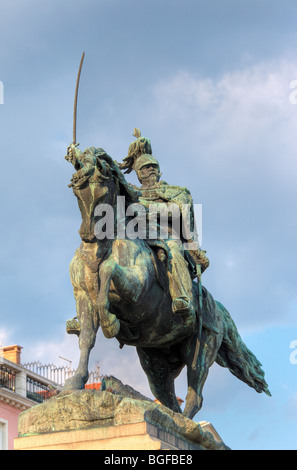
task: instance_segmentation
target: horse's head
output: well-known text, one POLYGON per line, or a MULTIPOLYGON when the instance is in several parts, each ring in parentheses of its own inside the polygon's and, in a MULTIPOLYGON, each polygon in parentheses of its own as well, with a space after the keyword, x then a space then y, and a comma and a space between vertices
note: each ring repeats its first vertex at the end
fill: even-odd
POLYGON ((76 148, 70 146, 66 159, 72 163, 76 171, 73 175, 69 187, 72 187, 74 193, 77 198, 82 218, 82 224, 79 231, 82 240, 86 242, 92 242, 96 241, 95 232, 95 208, 100 204, 108 204, 115 208, 117 200, 117 195, 124 195, 127 199, 127 203, 135 202, 138 197, 138 192, 133 189, 126 181, 123 175, 117 165, 107 153, 103 149, 91 147, 82 152, 76 148))

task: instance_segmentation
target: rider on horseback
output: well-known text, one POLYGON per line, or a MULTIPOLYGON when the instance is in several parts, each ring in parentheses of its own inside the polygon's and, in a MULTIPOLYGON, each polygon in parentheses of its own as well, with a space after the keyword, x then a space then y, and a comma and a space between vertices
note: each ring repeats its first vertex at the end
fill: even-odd
MULTIPOLYGON (((188 188, 169 185, 165 182, 160 180, 161 175, 158 161, 152 155, 150 140, 142 137, 139 130, 135 129, 136 140, 129 147, 128 155, 119 166, 128 173, 134 170, 142 187, 137 189, 142 193, 139 200, 148 210, 148 216, 149 220, 155 219, 156 212, 162 217, 162 211, 168 216, 168 236, 166 243, 170 253, 170 260, 168 273, 170 294, 172 299, 172 313, 195 317, 195 306, 193 294, 192 278, 196 275, 196 266, 200 264, 202 273, 209 265, 209 261, 205 254, 205 251, 200 249, 197 242, 193 239, 189 239, 186 235, 190 233, 193 237, 194 229, 194 220, 193 201, 188 188), (174 214, 168 214, 168 208, 174 209, 174 204, 177 209, 177 213, 179 218, 178 223, 174 214), (184 227, 180 236, 176 237, 177 232, 176 227, 180 227, 183 223, 189 226, 184 227)), ((148 239, 148 244, 154 244, 148 239)))
MULTIPOLYGON (((153 208, 159 209, 159 203, 167 208, 175 203, 180 209, 179 216, 182 223, 185 210, 193 223, 193 209, 191 195, 187 189, 169 185, 161 181, 159 164, 152 156, 149 140, 138 137, 121 168, 136 171, 141 185, 140 192, 128 185, 118 165, 101 149, 87 149, 83 154, 71 146, 66 157, 77 170, 70 184, 77 199, 82 218, 80 234, 82 240, 70 264, 70 274, 75 296, 77 318, 67 323, 67 332, 79 335, 80 359, 75 373, 63 386, 66 391, 84 389, 88 376, 89 355, 94 346, 99 325, 106 338, 117 338, 121 347, 126 344, 136 346, 142 367, 147 376, 153 395, 163 404, 175 412, 181 412, 174 390, 174 381, 184 366, 187 366, 188 391, 183 414, 191 420, 202 406, 202 392, 209 368, 215 360, 220 366, 226 367, 238 378, 260 392, 269 393, 259 361, 244 344, 228 311, 220 302, 216 302, 206 288, 202 287, 198 267, 203 271, 208 267, 208 260, 203 250, 191 248, 191 236, 174 237, 176 231, 176 216, 172 217, 168 239, 140 237, 118 237, 98 239, 94 234, 96 219, 96 208, 103 203, 116 210, 117 218, 118 198, 123 196, 127 204, 127 211, 123 218, 126 228, 140 226, 148 213, 150 223, 153 208), (161 255, 156 258, 150 247, 163 248, 163 264, 161 255), (131 209, 142 216, 131 224, 131 209), (189 263, 192 268, 197 265, 196 272, 189 272, 189 263), (191 281, 197 275, 199 283, 191 281), (172 309, 177 313, 182 315, 172 315, 172 309)), ((163 228, 153 217, 153 228, 163 228)))

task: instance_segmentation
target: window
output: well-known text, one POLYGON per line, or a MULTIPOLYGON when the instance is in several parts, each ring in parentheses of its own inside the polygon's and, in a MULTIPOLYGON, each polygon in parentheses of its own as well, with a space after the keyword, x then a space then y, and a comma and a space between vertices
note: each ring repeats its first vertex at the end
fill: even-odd
POLYGON ((0 450, 8 450, 8 422, 5 420, 1 418, 0 419, 0 450))

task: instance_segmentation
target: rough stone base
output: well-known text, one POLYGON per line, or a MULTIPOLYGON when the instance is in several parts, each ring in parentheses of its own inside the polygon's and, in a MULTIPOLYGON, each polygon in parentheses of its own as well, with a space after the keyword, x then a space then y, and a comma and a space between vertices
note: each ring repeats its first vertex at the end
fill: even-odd
POLYGON ((125 450, 206 450, 203 446, 188 441, 181 436, 176 436, 165 430, 146 422, 104 427, 97 427, 81 430, 55 432, 30 436, 20 437, 15 440, 15 450, 125 450))
MULTIPOLYGON (((28 449, 49 450, 89 450, 93 449, 112 450, 145 450, 168 449, 191 450, 228 450, 229 448, 223 443, 215 432, 206 431, 205 422, 201 425, 161 405, 139 396, 140 399, 134 399, 130 386, 128 391, 124 387, 108 387, 109 391, 85 390, 70 392, 64 392, 20 414, 18 430, 20 435, 15 441, 15 449, 22 450, 28 449)), ((209 431, 214 429, 208 426, 209 431)))

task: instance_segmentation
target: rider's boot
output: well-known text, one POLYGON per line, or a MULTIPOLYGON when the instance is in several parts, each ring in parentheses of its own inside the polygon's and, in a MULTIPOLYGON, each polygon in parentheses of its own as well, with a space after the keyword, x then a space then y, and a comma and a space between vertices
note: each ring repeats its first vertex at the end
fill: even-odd
POLYGON ((79 336, 81 331, 81 327, 79 322, 77 319, 77 317, 72 318, 74 319, 68 320, 67 319, 66 326, 66 332, 69 334, 74 334, 78 336, 79 336))
POLYGON ((172 308, 173 314, 181 315, 187 319, 191 322, 196 320, 196 315, 195 310, 189 298, 185 296, 181 296, 176 298, 175 298, 172 303, 172 308))

